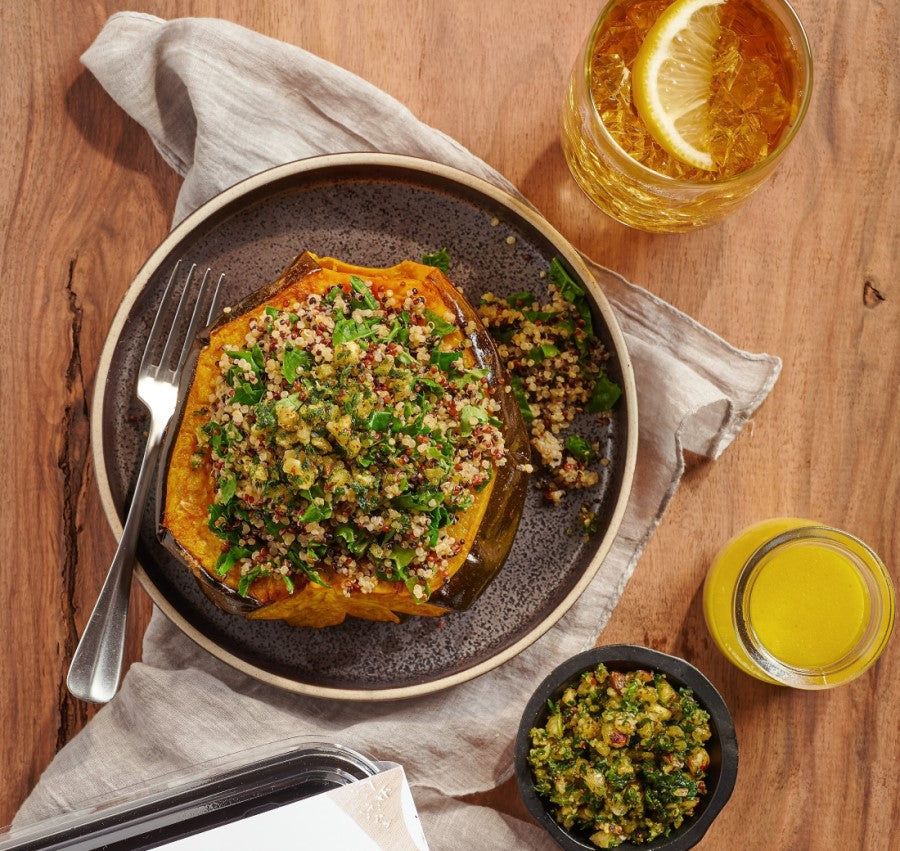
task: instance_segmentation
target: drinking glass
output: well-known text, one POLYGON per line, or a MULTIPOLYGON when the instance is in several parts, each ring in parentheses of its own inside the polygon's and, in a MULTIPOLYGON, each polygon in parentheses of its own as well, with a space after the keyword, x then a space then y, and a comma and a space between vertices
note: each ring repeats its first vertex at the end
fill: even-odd
MULTIPOLYGON (((601 210, 626 225, 649 231, 666 232, 688 231, 717 222, 735 210, 769 176, 798 131, 809 105, 812 80, 812 61, 808 41, 798 17, 786 0, 727 0, 767 17, 784 37, 775 47, 777 71, 790 104, 787 119, 774 145, 761 160, 732 176, 671 176, 647 166, 628 153, 603 122, 594 97, 610 96, 592 70, 595 48, 601 35, 609 47, 611 22, 615 26, 637 6, 666 8, 666 0, 612 0, 603 8, 575 64, 568 87, 562 115, 562 147, 570 169, 579 186, 601 210)), ((634 109, 630 101, 630 68, 623 67, 621 78, 625 96, 617 95, 621 110, 634 109)), ((623 46, 622 56, 626 64, 634 61, 634 47, 623 46)), ((753 37, 762 50, 773 50, 772 40, 753 37)), ((765 110, 764 97, 757 106, 765 110)), ((636 109, 631 120, 638 121, 636 109)))

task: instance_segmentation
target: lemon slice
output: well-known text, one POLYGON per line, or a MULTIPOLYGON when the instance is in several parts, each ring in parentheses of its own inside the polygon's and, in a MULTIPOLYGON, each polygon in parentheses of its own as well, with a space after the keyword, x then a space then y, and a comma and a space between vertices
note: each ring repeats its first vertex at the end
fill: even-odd
POLYGON ((709 109, 714 52, 721 30, 718 8, 725 0, 677 0, 666 9, 645 36, 633 67, 632 93, 637 111, 651 135, 666 151, 683 162, 705 170, 714 170, 715 166, 709 150, 709 109))

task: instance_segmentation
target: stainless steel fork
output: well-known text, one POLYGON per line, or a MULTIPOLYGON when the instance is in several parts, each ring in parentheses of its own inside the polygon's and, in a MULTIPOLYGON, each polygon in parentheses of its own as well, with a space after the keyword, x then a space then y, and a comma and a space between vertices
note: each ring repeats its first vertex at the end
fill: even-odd
POLYGON ((155 470, 164 431, 175 410, 180 376, 193 340, 205 315, 207 325, 216 314, 223 275, 218 279, 208 313, 202 309, 211 274, 207 268, 195 298, 190 297, 197 264, 190 266, 173 313, 172 306, 176 298, 181 260, 173 269, 149 334, 138 371, 137 397, 150 413, 150 429, 134 493, 115 555, 93 611, 78 644, 68 671, 67 688, 73 695, 83 700, 100 703, 109 701, 118 689, 121 673, 130 589, 137 541, 143 512, 155 470), (186 330, 182 331, 185 316, 192 307, 191 318, 186 330), (179 353, 175 367, 171 366, 177 349, 179 353))

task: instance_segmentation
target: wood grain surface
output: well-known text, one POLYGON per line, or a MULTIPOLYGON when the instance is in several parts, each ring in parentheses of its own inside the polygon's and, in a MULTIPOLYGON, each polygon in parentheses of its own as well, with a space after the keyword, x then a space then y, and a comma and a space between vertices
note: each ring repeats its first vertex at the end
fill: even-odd
MULTIPOLYGON (((783 374, 753 422, 717 462, 693 462, 600 641, 641 643, 685 656, 710 676, 734 712, 741 748, 740 774, 733 798, 701 845, 710 849, 888 849, 900 834, 898 781, 900 677, 896 636, 877 666, 851 685, 819 694, 767 686, 738 672, 716 651, 703 623, 699 589, 718 545, 753 520, 784 514, 805 515, 854 532, 880 553, 897 578, 900 490, 898 380, 900 376, 900 254, 898 15, 895 4, 862 0, 796 0, 813 48, 816 80, 809 117, 775 176, 728 222, 694 234, 661 237, 632 231, 603 216, 579 193, 569 175, 557 139, 563 83, 598 10, 597 1, 369 0, 134 2, 6 0, 0 4, 0 53, 5 59, 0 94, 0 327, 0 456, 10 477, 0 518, 0 632, 6 647, 0 667, 0 824, 8 822, 52 757, 95 711, 67 696, 65 672, 115 547, 99 506, 88 439, 90 392, 102 342, 119 300, 145 258, 167 232, 179 184, 138 125, 120 110, 78 61, 111 13, 127 7, 165 16, 221 16, 310 50, 376 83, 505 174, 578 248, 672 303, 739 347, 782 356, 783 374)), ((136 660, 150 609, 147 597, 135 589, 128 655, 136 660)), ((485 799, 494 806, 523 814, 510 785, 485 799)))

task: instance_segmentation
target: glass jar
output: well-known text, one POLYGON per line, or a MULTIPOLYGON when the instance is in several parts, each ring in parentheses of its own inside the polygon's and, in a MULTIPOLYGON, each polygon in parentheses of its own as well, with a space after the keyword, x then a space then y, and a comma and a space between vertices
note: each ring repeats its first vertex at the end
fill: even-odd
POLYGON ((728 542, 716 556, 704 584, 703 598, 704 616, 712 636, 723 653, 744 672, 767 682, 809 689, 827 688, 846 683, 863 673, 878 659, 892 631, 895 612, 894 588, 884 564, 866 544, 848 533, 799 518, 775 518, 750 526, 728 542))

